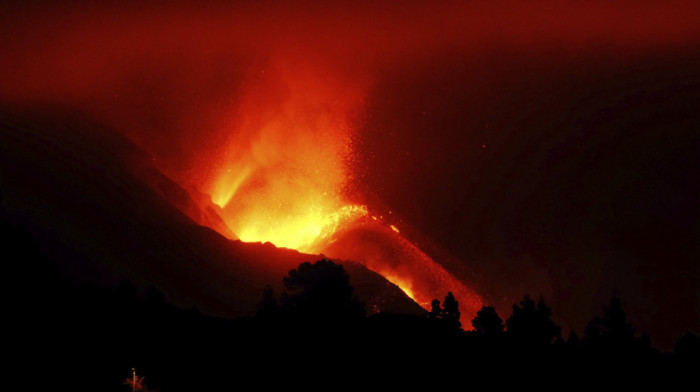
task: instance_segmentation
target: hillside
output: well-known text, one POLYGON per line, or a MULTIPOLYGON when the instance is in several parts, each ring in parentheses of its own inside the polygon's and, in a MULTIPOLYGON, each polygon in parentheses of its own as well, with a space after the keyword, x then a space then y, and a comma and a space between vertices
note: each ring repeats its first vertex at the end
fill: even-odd
MULTIPOLYGON (((275 247, 271 244, 247 243, 226 238, 210 228, 225 225, 216 214, 213 204, 203 204, 201 195, 192 197, 188 191, 169 179, 149 163, 151 158, 119 133, 78 113, 61 108, 21 109, 14 108, 0 113, 0 187, 2 220, 25 229, 32 235, 41 252, 57 265, 63 275, 74 281, 114 287, 125 278, 141 288, 156 286, 169 301, 186 308, 195 306, 205 313, 225 317, 238 317, 252 314, 265 286, 270 283, 276 291, 282 288, 282 276, 302 262, 316 260, 321 257, 275 247)), ((422 309, 393 284, 358 263, 344 262, 358 295, 370 310, 406 313, 423 313, 422 309)), ((20 262, 18 256, 5 262, 20 262)))

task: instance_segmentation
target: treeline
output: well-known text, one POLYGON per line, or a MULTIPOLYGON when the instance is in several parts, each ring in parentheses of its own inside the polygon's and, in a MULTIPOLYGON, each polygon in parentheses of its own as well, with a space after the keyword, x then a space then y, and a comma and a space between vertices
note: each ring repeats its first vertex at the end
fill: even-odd
POLYGON ((432 378, 436 386, 454 379, 484 378, 486 374, 507 374, 512 369, 546 371, 548 380, 621 372, 632 368, 637 377, 672 374, 677 377, 697 371, 700 355, 697 336, 689 334, 680 340, 674 353, 661 353, 651 347, 648 336, 636 334, 627 322, 619 300, 614 298, 602 314, 595 318, 580 338, 574 333, 565 340, 551 318, 551 310, 542 300, 534 301, 527 297, 513 307, 513 314, 504 321, 493 308, 484 307, 472 321, 473 330, 459 324, 459 303, 448 293, 444 301, 434 301, 432 310, 425 317, 387 314, 368 314, 362 303, 358 301, 342 266, 326 260, 302 264, 283 278, 285 292, 275 293, 268 287, 262 294, 256 316, 232 321, 203 315, 196 308, 183 309, 170 305, 155 286, 141 293, 126 280, 115 288, 75 284, 61 278, 57 268, 36 249, 28 233, 3 226, 4 249, 12 257, 5 258, 7 288, 5 322, 6 357, 13 365, 12 374, 26 390, 77 390, 130 391, 125 382, 135 368, 139 376, 145 376, 142 390, 187 391, 250 389, 288 388, 301 383, 307 387, 322 385, 330 389, 355 383, 367 385, 380 380, 394 384, 432 378))
POLYGON ((352 288, 342 266, 327 260, 320 260, 314 264, 305 263, 284 278, 286 291, 277 298, 269 287, 265 291, 255 321, 263 327, 284 325, 286 330, 296 334, 307 330, 321 335, 326 331, 342 330, 350 326, 361 340, 391 347, 395 351, 420 353, 417 362, 427 358, 449 358, 450 363, 460 362, 478 365, 484 360, 497 361, 502 365, 515 364, 527 360, 558 366, 565 363, 571 366, 597 366, 604 368, 612 364, 617 365, 654 366, 656 371, 700 364, 700 338, 690 332, 685 335, 677 342, 674 353, 663 353, 653 347, 648 333, 638 333, 628 321, 619 298, 613 296, 600 315, 593 317, 580 337, 574 330, 565 338, 561 333, 561 329, 552 319, 552 310, 541 298, 535 301, 528 295, 512 307, 512 314, 504 321, 492 306, 483 306, 469 326, 461 326, 459 304, 452 293, 447 293, 442 303, 437 299, 432 301, 431 310, 425 317, 378 314, 366 316, 357 300, 352 294, 352 288), (463 358, 454 358, 444 353, 456 351, 464 354, 463 358))

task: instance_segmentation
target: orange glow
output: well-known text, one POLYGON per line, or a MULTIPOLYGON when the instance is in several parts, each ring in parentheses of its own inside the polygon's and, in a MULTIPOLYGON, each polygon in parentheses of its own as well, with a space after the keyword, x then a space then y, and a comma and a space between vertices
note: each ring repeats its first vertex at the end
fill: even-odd
POLYGON ((127 378, 124 382, 124 384, 130 386, 132 391, 132 392, 139 391, 144 389, 143 380, 144 382, 144 377, 138 377, 134 368, 132 368, 132 376, 131 378, 127 378))
POLYGON ((428 311, 431 301, 436 298, 442 301, 447 292, 452 292, 460 303, 460 309, 464 316, 463 323, 468 323, 482 306, 482 300, 477 294, 438 263, 401 235, 380 223, 367 220, 358 222, 348 229, 338 234, 337 239, 324 250, 325 254, 335 257, 360 261, 370 269, 380 274, 399 287, 410 297, 428 311))
POLYGON ((272 209, 267 215, 251 216, 247 226, 237 233, 242 241, 269 241, 278 246, 285 247, 307 252, 318 253, 322 252, 322 248, 318 247, 326 240, 329 240, 334 233, 342 226, 358 218, 367 214, 366 206, 346 205, 337 210, 329 212, 323 210, 323 206, 302 211, 297 215, 275 216, 276 209, 272 209))
POLYGON ((385 224, 382 215, 372 215, 367 206, 348 202, 348 185, 352 155, 351 142, 355 125, 352 120, 362 106, 365 89, 356 79, 352 84, 337 79, 334 74, 304 57, 286 55, 277 58, 250 77, 248 87, 225 129, 229 139, 226 143, 226 157, 219 163, 218 173, 210 187, 213 202, 220 206, 222 217, 230 228, 241 240, 249 242, 267 242, 308 253, 323 253, 331 257, 359 261, 402 289, 409 297, 428 310, 433 298, 442 298, 449 290, 457 296, 466 317, 471 317, 478 309, 480 298, 437 263, 402 236, 396 226, 385 224))
POLYGON ((361 107, 362 89, 357 84, 346 85, 335 80, 333 75, 317 65, 311 65, 307 58, 285 54, 250 77, 250 86, 229 125, 231 138, 228 144, 227 156, 212 187, 212 200, 223 208, 223 219, 242 241, 269 241, 276 245, 314 253, 320 252, 319 244, 330 237, 341 226, 367 214, 367 207, 345 202, 343 192, 348 176, 347 162, 351 151, 349 147, 353 128, 350 116, 361 107))
POLYGON ((394 274, 392 270, 383 270, 382 272, 378 271, 383 277, 397 286, 407 295, 418 304, 427 309, 426 307, 428 304, 421 303, 416 295, 413 290, 413 286, 410 280, 402 278, 398 275, 394 274))

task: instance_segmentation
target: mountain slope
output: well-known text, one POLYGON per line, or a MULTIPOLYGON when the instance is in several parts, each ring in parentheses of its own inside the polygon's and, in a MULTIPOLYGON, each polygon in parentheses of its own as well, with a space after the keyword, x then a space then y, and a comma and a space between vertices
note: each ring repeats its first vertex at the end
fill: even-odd
MULTIPOLYGON (((31 232, 42 253, 46 254, 69 279, 113 286, 126 277, 138 287, 155 286, 171 301, 183 307, 196 306, 204 312, 218 316, 236 317, 252 314, 266 284, 271 284, 278 292, 282 287, 282 276, 302 262, 315 260, 321 257, 278 248, 270 244, 250 244, 228 239, 211 229, 199 224, 218 220, 215 211, 203 212, 184 189, 180 187, 150 165, 148 156, 115 131, 77 113, 55 108, 5 110, 0 116, 0 196, 2 218, 31 232)), ((405 313, 422 313, 422 309, 395 286, 358 263, 344 262, 357 293, 370 310, 395 311, 405 313)), ((19 256, 6 262, 22 262, 19 256)))

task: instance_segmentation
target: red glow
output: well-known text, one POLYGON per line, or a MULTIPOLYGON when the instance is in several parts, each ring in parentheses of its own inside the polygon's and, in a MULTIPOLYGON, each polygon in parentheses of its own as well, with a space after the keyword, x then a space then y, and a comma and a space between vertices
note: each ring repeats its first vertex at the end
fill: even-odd
POLYGON ((441 265, 397 232, 383 224, 365 220, 356 223, 343 232, 337 234, 335 239, 323 252, 341 258, 361 261, 369 268, 379 273, 398 286, 426 310, 430 310, 430 302, 434 299, 441 299, 449 292, 453 292, 460 302, 460 306, 464 315, 463 323, 468 323, 482 305, 482 300, 473 290, 457 279, 441 265))
MULTIPOLYGON (((294 1, 278 6, 266 1, 218 6, 196 2, 176 2, 156 9, 127 1, 114 6, 102 5, 9 5, 4 8, 0 45, 0 101, 52 101, 79 107, 121 131, 157 159, 157 167, 184 185, 210 193, 231 231, 245 241, 270 241, 277 245, 330 256, 358 260, 387 277, 423 306, 451 290, 459 300, 466 318, 481 303, 478 295, 404 237, 396 226, 385 224, 381 212, 355 201, 364 199, 348 188, 354 175, 352 141, 369 92, 379 76, 431 56, 469 59, 512 51, 531 53, 533 62, 551 52, 577 60, 613 52, 620 57, 652 54, 658 49, 697 45, 700 30, 698 1, 575 2, 515 1, 472 2, 448 1, 439 4, 374 2, 351 9, 331 4, 311 11, 294 1)), ((496 143, 480 145, 491 152, 496 143)))
POLYGON ((456 279, 437 263, 400 235, 397 226, 384 224, 373 215, 370 227, 368 207, 348 202, 347 179, 351 176, 349 164, 352 157, 351 140, 355 128, 351 120, 353 113, 361 109, 364 90, 359 86, 340 83, 334 74, 298 57, 283 56, 264 68, 265 72, 254 76, 228 126, 227 152, 211 185, 212 200, 222 208, 222 215, 233 232, 243 241, 260 241, 311 253, 323 253, 331 257, 360 261, 398 286, 410 297, 428 310, 431 299, 440 298, 450 290, 464 303, 465 314, 471 315, 480 303, 479 297, 456 279), (373 235, 356 244, 354 234, 359 230, 373 235))
POLYGON ((269 241, 279 246, 317 253, 321 251, 318 245, 346 223, 368 214, 366 207, 349 203, 344 198, 343 190, 349 176, 347 163, 351 153, 350 144, 353 128, 350 115, 361 107, 362 86, 342 84, 333 79, 334 75, 303 59, 285 56, 261 69, 260 73, 252 77, 250 88, 246 91, 224 132, 229 135, 225 156, 211 185, 212 200, 223 209, 222 214, 231 229, 244 241, 269 241))

